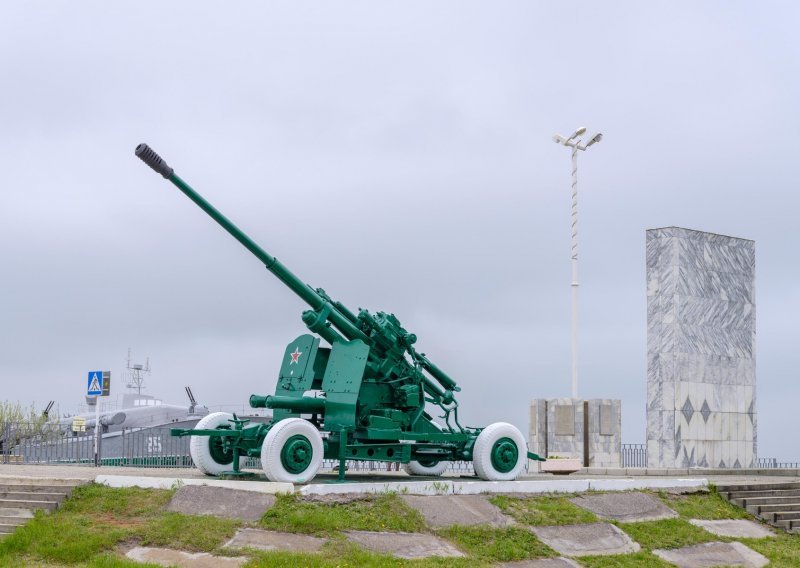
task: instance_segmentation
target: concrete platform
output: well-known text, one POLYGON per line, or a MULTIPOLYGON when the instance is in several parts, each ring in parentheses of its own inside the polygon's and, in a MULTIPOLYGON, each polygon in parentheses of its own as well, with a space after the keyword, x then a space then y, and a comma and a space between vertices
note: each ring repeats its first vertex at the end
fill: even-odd
MULTIPOLYGON (((769 482, 800 482, 800 470, 720 470, 693 468, 668 470, 591 468, 565 477, 548 474, 525 474, 517 482, 483 482, 474 477, 450 475, 434 478, 411 477, 402 472, 355 472, 347 476, 347 482, 343 484, 336 483, 336 474, 319 474, 311 485, 294 487, 290 484, 274 484, 270 488, 267 481, 223 481, 203 475, 197 469, 175 468, 96 467, 81 465, 56 465, 0 464, 0 484, 15 479, 50 481, 54 484, 95 481, 115 486, 131 486, 170 488, 180 480, 183 485, 204 484, 270 493, 280 492, 310 494, 398 491, 426 495, 449 494, 576 492, 651 489, 686 491, 705 488, 709 482, 718 485, 736 483, 745 485, 769 482)), ((254 471, 262 479, 263 473, 254 471)))
POLYGON ((463 553, 446 541, 431 534, 393 532, 346 531, 346 535, 349 540, 371 551, 384 554, 390 554, 399 558, 410 559, 426 558, 431 556, 450 557, 464 557, 463 553))
POLYGON ((702 489, 707 487, 708 481, 703 478, 682 479, 678 478, 641 478, 619 479, 612 478, 592 479, 547 479, 504 481, 466 481, 444 477, 435 480, 427 481, 409 481, 401 480, 380 482, 312 484, 295 487, 295 491, 303 495, 318 495, 355 492, 376 493, 396 492, 400 494, 417 495, 472 495, 502 493, 538 494, 543 493, 577 493, 589 491, 624 491, 640 489, 666 489, 670 488, 693 489, 702 489))
POLYGON ((681 568, 709 568, 723 566, 738 566, 748 568, 760 568, 769 564, 769 560, 757 552, 738 542, 725 543, 721 542, 711 542, 677 549, 665 550, 657 549, 652 552, 665 561, 670 562, 681 568))
POLYGON ((294 492, 294 485, 290 483, 280 483, 261 481, 233 480, 222 480, 206 476, 201 478, 189 477, 180 477, 134 476, 110 475, 102 474, 96 476, 94 482, 112 487, 134 487, 161 489, 172 489, 184 486, 207 486, 270 494, 294 492))
POLYGON ((531 531, 545 544, 559 553, 568 556, 616 555, 636 552, 640 550, 639 544, 631 540, 629 536, 616 526, 608 523, 593 523, 588 524, 553 526, 530 527, 531 531))

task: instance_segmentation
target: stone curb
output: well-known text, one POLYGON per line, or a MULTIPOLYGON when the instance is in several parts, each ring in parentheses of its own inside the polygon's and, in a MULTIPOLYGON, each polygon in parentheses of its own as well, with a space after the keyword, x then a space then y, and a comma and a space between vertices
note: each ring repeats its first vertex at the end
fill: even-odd
POLYGON ((169 489, 181 486, 195 485, 217 487, 270 494, 283 493, 294 493, 295 489, 292 483, 283 483, 237 480, 229 480, 186 478, 173 478, 126 476, 99 475, 95 479, 96 483, 118 488, 125 487, 134 487, 164 489, 169 489))
POLYGON ((646 489, 683 488, 704 488, 708 486, 708 481, 702 478, 686 479, 677 479, 673 478, 663 479, 577 479, 530 481, 526 480, 489 482, 485 481, 453 481, 445 479, 437 481, 324 484, 312 484, 298 487, 296 491, 302 495, 319 495, 349 493, 382 493, 393 492, 412 495, 472 495, 488 493, 534 494, 545 493, 577 493, 589 491, 622 491, 646 489))

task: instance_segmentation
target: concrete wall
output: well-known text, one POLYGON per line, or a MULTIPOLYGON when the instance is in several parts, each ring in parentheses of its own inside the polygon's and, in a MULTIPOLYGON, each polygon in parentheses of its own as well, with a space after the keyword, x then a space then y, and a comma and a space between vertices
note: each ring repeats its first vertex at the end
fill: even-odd
POLYGON ((754 467, 756 458, 755 303, 754 289, 755 249, 753 241, 674 227, 646 231, 647 261, 647 446, 649 467, 710 467, 721 468, 754 467))
MULTIPOLYGON (((556 455, 567 457, 584 458, 584 399, 560 398, 558 399, 535 399, 530 402, 529 443, 529 450, 545 457, 556 455)), ((621 401, 609 399, 588 399, 588 433, 589 467, 621 467, 621 401)))

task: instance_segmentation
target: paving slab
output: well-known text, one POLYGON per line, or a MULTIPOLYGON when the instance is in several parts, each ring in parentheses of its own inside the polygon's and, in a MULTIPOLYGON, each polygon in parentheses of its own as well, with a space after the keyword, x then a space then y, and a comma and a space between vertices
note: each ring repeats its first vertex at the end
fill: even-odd
POLYGON ((501 568, 582 568, 575 561, 561 557, 554 558, 532 559, 528 560, 504 563, 497 565, 501 568))
POLYGON ((295 552, 317 552, 327 543, 328 539, 306 535, 249 528, 238 529, 232 539, 226 543, 223 547, 238 549, 248 547, 263 550, 275 550, 295 552))
POLYGON ((125 557, 138 562, 156 564, 162 566, 184 568, 224 568, 241 566, 250 559, 246 557, 225 557, 215 556, 208 553, 190 553, 173 549, 142 547, 135 547, 127 553, 125 557))
POLYGON ((490 503, 485 495, 458 495, 428 496, 400 495, 401 499, 408 505, 421 513, 430 527, 446 527, 454 525, 473 525, 484 524, 497 527, 511 525, 514 521, 502 513, 499 508, 490 503))
POLYGON ((246 521, 255 521, 260 520, 264 513, 275 503, 276 499, 275 495, 217 487, 188 485, 181 487, 176 491, 167 507, 168 511, 194 515, 208 515, 246 521))
POLYGON ((708 568, 722 566, 733 566, 749 568, 760 568, 770 563, 767 558, 743 544, 738 542, 725 543, 721 542, 712 542, 670 550, 656 549, 652 552, 666 561, 674 564, 681 568, 708 568))
POLYGON ((443 539, 429 534, 394 532, 346 531, 346 535, 349 540, 371 551, 384 554, 390 554, 400 558, 411 559, 424 558, 432 556, 451 557, 464 557, 462 553, 452 545, 443 539))
POLYGON ((573 525, 533 527, 529 528, 543 543, 561 554, 568 556, 613 555, 637 552, 640 548, 639 544, 633 541, 620 528, 608 523, 592 523, 573 525))
POLYGON ((615 493, 583 495, 570 499, 571 502, 580 507, 592 512, 601 518, 623 522, 637 522, 658 520, 677 517, 677 513, 665 505, 658 498, 639 492, 615 493))
POLYGON ((758 523, 748 520, 735 520, 731 519, 719 520, 707 520, 691 519, 689 522, 694 525, 702 528, 718 536, 738 538, 759 538, 774 537, 775 533, 766 527, 758 523))

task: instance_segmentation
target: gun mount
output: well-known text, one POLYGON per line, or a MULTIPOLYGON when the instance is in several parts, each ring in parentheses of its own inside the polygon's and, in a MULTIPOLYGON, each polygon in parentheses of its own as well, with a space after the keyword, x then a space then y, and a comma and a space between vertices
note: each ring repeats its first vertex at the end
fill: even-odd
POLYGON ((407 331, 393 314, 359 309, 357 314, 329 296, 322 288, 311 288, 257 244, 185 182, 146 144, 138 145, 134 154, 173 184, 265 265, 267 269, 311 308, 302 313, 302 320, 312 334, 303 334, 287 345, 274 395, 251 395, 250 406, 273 409, 272 422, 252 425, 226 413, 212 413, 201 420, 193 430, 173 429, 174 436, 191 436, 190 449, 195 465, 208 475, 239 474, 242 458, 259 456, 266 476, 272 481, 307 482, 315 476, 323 459, 339 459, 339 477, 344 478, 346 460, 371 460, 403 463, 409 475, 442 475, 449 461, 472 460, 478 477, 489 480, 514 480, 524 468, 527 459, 543 459, 528 452, 524 437, 515 426, 500 421, 485 428, 466 428, 459 423, 456 394, 461 389, 454 380, 415 348, 416 335, 407 331), (440 408, 442 424, 436 422, 426 409, 436 407, 440 408), (321 338, 330 346, 321 346, 321 338))

